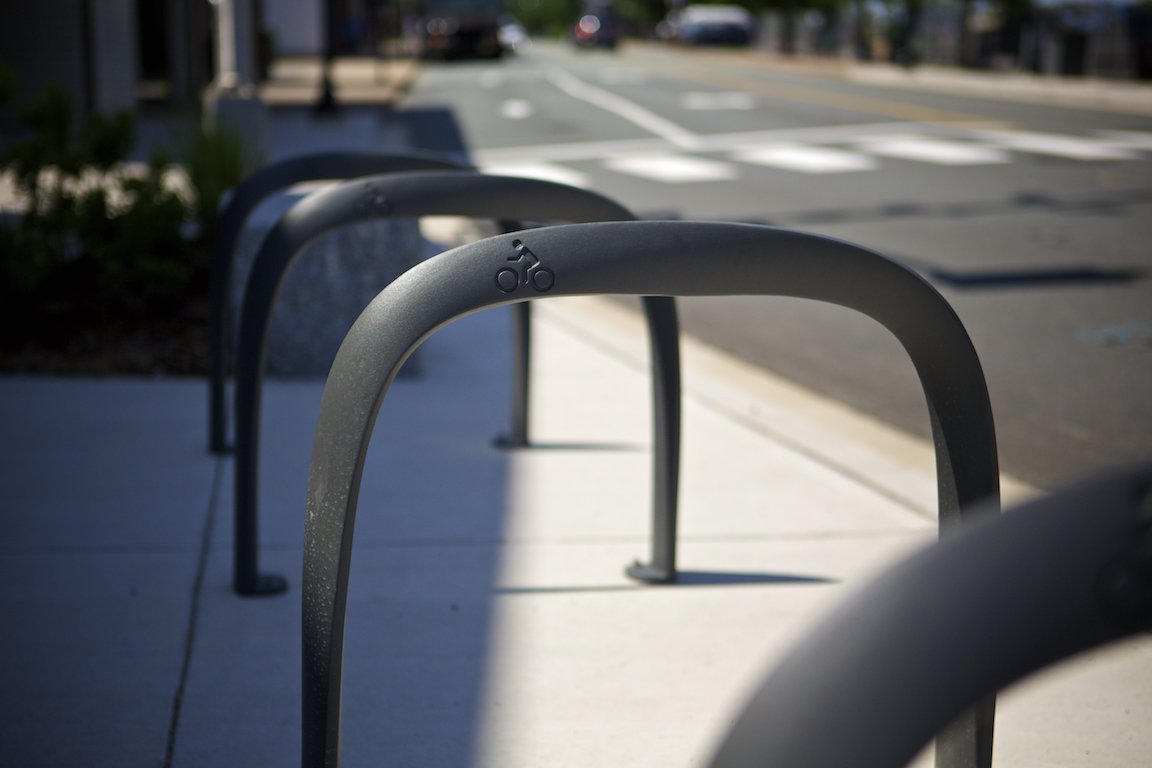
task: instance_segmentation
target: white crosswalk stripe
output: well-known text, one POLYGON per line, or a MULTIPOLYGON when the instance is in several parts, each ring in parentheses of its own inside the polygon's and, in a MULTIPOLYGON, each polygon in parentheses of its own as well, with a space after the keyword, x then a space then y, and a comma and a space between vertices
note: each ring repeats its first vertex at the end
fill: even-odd
POLYGON ((643 156, 614 158, 606 161, 603 166, 611 170, 667 183, 688 183, 710 181, 724 181, 738 178, 739 172, 733 164, 691 156, 672 154, 643 156))
POLYGON ((561 165, 548 163, 522 163, 520 164, 500 164, 482 165, 481 170, 488 175, 507 176, 536 179, 554 182, 582 188, 591 188, 591 182, 587 174, 561 165))
POLYGON ((501 103, 500 108, 500 112, 502 116, 508 119, 517 120, 525 119, 532 116, 535 111, 530 102, 522 99, 510 99, 501 103))
POLYGON ((1119 147, 1105 140, 1063 135, 1005 131, 981 131, 978 135, 990 144, 1016 151, 1055 156, 1071 159, 1088 161, 1097 160, 1123 160, 1134 159, 1140 155, 1134 151, 1119 147))
POLYGON ((731 155, 734 159, 748 163, 804 173, 819 174, 872 170, 879 165, 876 159, 860 153, 831 147, 781 143, 773 145, 739 151, 731 155))
POLYGON ((1152 133, 1131 131, 1099 131, 1098 133, 1109 145, 1123 149, 1131 149, 1152 150, 1152 133))
POLYGON ((857 145, 862 149, 871 154, 929 163, 955 166, 1006 163, 1011 159, 1008 153, 996 148, 961 142, 915 136, 889 136, 871 138, 857 145))

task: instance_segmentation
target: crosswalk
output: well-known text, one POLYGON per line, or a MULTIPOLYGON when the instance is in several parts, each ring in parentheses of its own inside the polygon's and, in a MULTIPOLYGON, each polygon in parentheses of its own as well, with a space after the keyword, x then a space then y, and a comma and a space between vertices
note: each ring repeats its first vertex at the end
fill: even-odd
POLYGON ((989 141, 1000 146, 1018 151, 1049 155, 1075 160, 1090 161, 1123 160, 1135 159, 1139 156, 1137 152, 1111 142, 1106 139, 1091 139, 1073 136, 1020 132, 996 131, 984 131, 983 136, 989 141))
POLYGON ((616 158, 605 161, 604 167, 619 172, 666 183, 685 183, 732 180, 738 176, 737 169, 733 164, 706 158, 682 154, 661 154, 616 158))
POLYGON ((911 136, 873 137, 859 145, 860 150, 869 154, 948 166, 982 165, 1006 163, 1010 160, 1009 155, 997 147, 959 141, 911 136))
POLYGON ((880 164, 877 159, 860 153, 832 147, 808 145, 793 143, 779 143, 738 151, 731 157, 742 162, 801 173, 820 174, 873 170, 880 164))
POLYGON ((826 131, 805 142, 795 132, 783 133, 777 139, 769 133, 707 137, 690 149, 654 143, 567 145, 479 152, 479 166, 488 173, 549 179, 572 185, 590 187, 593 173, 608 172, 665 184, 690 184, 729 181, 744 176, 752 166, 794 174, 830 177, 842 174, 878 171, 894 160, 955 168, 1004 165, 1035 156, 1075 162, 1114 162, 1152 158, 1152 133, 1125 131, 1100 131, 1084 136, 979 128, 925 131, 886 131, 880 126, 875 130, 826 131))

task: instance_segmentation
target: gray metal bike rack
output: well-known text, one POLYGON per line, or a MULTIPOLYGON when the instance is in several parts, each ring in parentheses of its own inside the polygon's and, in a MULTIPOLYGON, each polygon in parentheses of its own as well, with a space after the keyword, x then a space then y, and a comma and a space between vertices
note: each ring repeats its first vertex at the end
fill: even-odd
MULTIPOLYGON (((974 516, 976 502, 988 502, 982 513, 995 514, 999 499, 999 480, 993 420, 984 377, 976 352, 958 317, 937 291, 911 270, 872 251, 835 239, 755 225, 687 222, 622 222, 558 226, 494 237, 441 254, 408 271, 382 292, 356 321, 338 352, 324 391, 312 452, 305 527, 303 610, 303 765, 335 767, 339 762, 343 642, 355 514, 365 457, 381 403, 404 360, 428 335, 458 317, 485 307, 555 296, 614 294, 681 296, 782 295, 830 302, 863 312, 887 327, 905 347, 917 370, 927 401, 935 444, 941 528, 947 533, 974 516), (548 277, 533 286, 530 275, 548 270, 548 277), (514 287, 505 272, 511 268, 521 275, 514 287)), ((963 726, 942 737, 947 768, 987 768, 995 702, 989 698, 963 717, 963 726)))
MULTIPOLYGON (((514 214, 526 220, 603 221, 632 220, 632 213, 611 200, 587 190, 533 179, 490 176, 457 170, 431 173, 401 173, 363 177, 317 191, 298 202, 267 235, 253 263, 243 299, 236 363, 234 590, 243 595, 277 594, 287 586, 282 577, 258 572, 258 483, 261 382, 271 310, 285 273, 306 244, 328 230, 357 221, 389 217, 401 218, 440 215, 499 218, 514 214)), ((675 538, 680 432, 680 388, 678 328, 674 299, 667 297, 643 297, 643 305, 649 331, 653 368, 653 509, 654 531, 651 562, 630 567, 632 577, 649 582, 666 582, 675 579, 675 538)), ((525 311, 516 313, 517 351, 514 355, 513 430, 526 432, 511 443, 527 445, 528 316, 525 311)), ((497 284, 503 296, 525 288, 533 292, 549 290, 541 282, 548 270, 524 272, 525 280, 534 279, 532 286, 522 285, 514 268, 502 271, 512 282, 497 284)))
POLYGON ((1031 673, 1069 656, 1152 628, 1152 464, 1116 471, 982 522, 897 564, 852 596, 808 634, 762 683, 711 762, 713 768, 748 768, 763 766, 826 768, 900 768, 961 710, 1031 673))
POLYGON ((218 233, 213 247, 210 295, 209 451, 218 454, 228 453, 225 381, 228 374, 229 334, 228 304, 232 281, 232 263, 241 232, 251 212, 266 198, 276 192, 306 181, 346 179, 365 175, 404 171, 433 170, 461 170, 468 165, 442 156, 414 153, 325 152, 290 158, 265 166, 248 177, 234 189, 221 215, 218 233))

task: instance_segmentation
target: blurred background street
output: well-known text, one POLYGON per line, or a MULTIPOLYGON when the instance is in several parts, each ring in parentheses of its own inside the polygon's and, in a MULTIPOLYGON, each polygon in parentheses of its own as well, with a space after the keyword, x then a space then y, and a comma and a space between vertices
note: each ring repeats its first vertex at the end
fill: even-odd
MULTIPOLYGON (((507 61, 427 64, 403 105, 415 125, 413 140, 432 149, 463 142, 480 166, 489 172, 543 177, 596 189, 622 202, 643 217, 749 221, 803 229, 855 241, 911 264, 947 296, 974 337, 990 383, 1005 468, 1040 486, 1149 453, 1152 404, 1145 393, 1152 376, 1152 104, 1121 91, 1106 108, 1062 107, 1016 96, 1007 80, 985 76, 980 95, 896 70, 818 62, 779 68, 775 59, 753 51, 705 51, 638 43, 607 53, 540 41, 507 61), (426 117, 438 109, 451 110, 442 135, 426 117)), ((920 435, 929 431, 914 372, 896 343, 883 329, 847 310, 794 299, 683 300, 685 330, 757 364, 920 435)))

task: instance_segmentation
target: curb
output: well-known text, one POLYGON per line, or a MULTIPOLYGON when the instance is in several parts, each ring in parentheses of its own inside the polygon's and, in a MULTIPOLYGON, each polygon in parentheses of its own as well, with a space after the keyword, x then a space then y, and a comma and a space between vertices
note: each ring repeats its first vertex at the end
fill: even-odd
POLYGON ((840 57, 790 56, 753 48, 736 51, 671 47, 647 41, 628 40, 628 48, 639 52, 714 59, 751 69, 776 71, 785 74, 811 76, 869 85, 1051 106, 1152 116, 1152 84, 1129 80, 1111 80, 1096 78, 1074 78, 1018 72, 985 72, 928 64, 907 68, 892 64, 862 62, 840 57))
POLYGON ((844 79, 861 84, 926 91, 1067 108, 1152 116, 1152 86, 1128 81, 1117 81, 1088 78, 1077 79, 1015 72, 983 75, 944 67, 928 66, 906 69, 891 65, 853 65, 845 68, 844 79))

